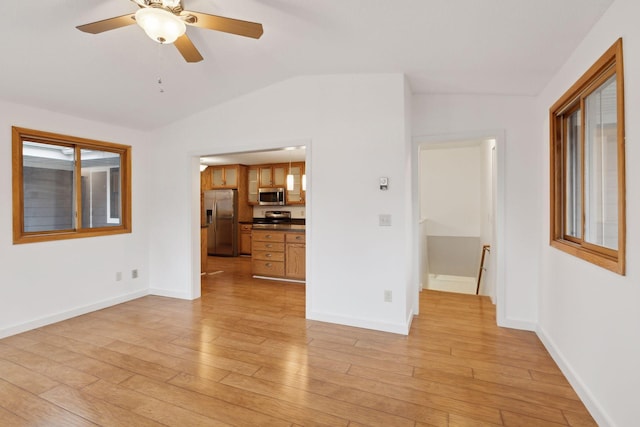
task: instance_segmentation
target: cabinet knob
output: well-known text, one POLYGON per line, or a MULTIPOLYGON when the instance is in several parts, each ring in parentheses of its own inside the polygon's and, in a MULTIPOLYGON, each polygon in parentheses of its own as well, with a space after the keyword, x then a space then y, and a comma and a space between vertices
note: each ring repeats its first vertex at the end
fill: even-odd
POLYGON ((272 235, 267 235, 265 236, 267 239, 271 239, 272 237, 272 235))
POLYGON ((268 244, 264 245, 268 248, 270 248, 274 246, 271 244, 268 244))
POLYGON ((272 257, 272 254, 270 253, 268 253, 264 256, 268 257, 272 257))
POLYGON ((301 238, 301 236, 296 236, 296 240, 300 240, 301 238))
POLYGON ((272 263, 268 262, 269 263, 265 263, 266 268, 267 267, 271 267, 272 265, 272 263))

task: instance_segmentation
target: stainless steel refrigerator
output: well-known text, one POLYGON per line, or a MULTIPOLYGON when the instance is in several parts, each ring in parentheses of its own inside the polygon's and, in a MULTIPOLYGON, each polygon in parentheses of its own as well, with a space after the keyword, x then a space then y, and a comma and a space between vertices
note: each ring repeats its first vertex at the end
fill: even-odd
POLYGON ((215 190, 205 191, 204 196, 204 212, 206 216, 205 220, 208 227, 208 240, 207 249, 208 255, 227 256, 237 256, 238 252, 237 241, 238 241, 237 190, 230 189, 228 190, 215 190))

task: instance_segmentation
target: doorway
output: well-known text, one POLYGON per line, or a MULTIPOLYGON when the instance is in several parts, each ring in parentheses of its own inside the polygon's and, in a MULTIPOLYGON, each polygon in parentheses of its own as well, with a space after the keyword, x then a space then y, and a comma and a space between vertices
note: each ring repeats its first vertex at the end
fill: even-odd
MULTIPOLYGON (((237 239, 238 253, 244 255, 241 249, 246 237, 243 229, 248 228, 251 234, 251 225, 257 217, 264 217, 268 210, 288 211, 297 228, 300 223, 309 225, 309 217, 308 213, 310 188, 310 167, 308 159, 310 152, 310 142, 297 141, 287 145, 279 144, 234 152, 211 149, 210 151, 191 154, 191 166, 193 177, 191 190, 192 198, 192 224, 198 226, 198 239, 192 226, 193 267, 192 292, 196 299, 201 293, 201 278, 204 271, 206 277, 222 272, 219 256, 208 256, 209 250, 208 233, 212 223, 219 234, 218 222, 208 221, 207 213, 203 205, 203 171, 209 170, 211 190, 206 193, 225 191, 216 188, 217 171, 223 169, 224 187, 229 187, 234 193, 236 201, 232 208, 236 233, 232 239, 237 239), (303 203, 296 199, 296 203, 282 206, 261 206, 251 196, 258 192, 258 182, 252 179, 252 171, 262 174, 266 169, 265 165, 271 166, 275 176, 282 170, 287 182, 279 186, 285 187, 288 197, 291 192, 296 193, 303 203), (295 172, 296 163, 303 165, 297 186, 305 190, 296 192, 296 182, 294 174, 294 185, 292 191, 288 187, 288 174, 295 172), (241 205, 245 212, 240 216, 241 205), (208 230, 203 234, 202 229, 208 230)), ((310 284, 308 279, 306 285, 307 290, 310 284)))
POLYGON ((500 256, 502 229, 500 200, 503 194, 499 191, 500 177, 498 150, 502 140, 501 135, 498 131, 495 135, 470 135, 433 138, 424 138, 418 145, 419 241, 419 267, 421 288, 452 292, 486 295, 496 304, 502 264, 498 262, 500 256))

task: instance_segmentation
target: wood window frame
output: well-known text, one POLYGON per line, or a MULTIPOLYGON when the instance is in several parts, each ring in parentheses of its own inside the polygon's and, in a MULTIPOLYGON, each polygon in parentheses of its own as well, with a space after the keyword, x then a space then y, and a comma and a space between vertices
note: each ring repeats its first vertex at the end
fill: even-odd
POLYGON ((589 69, 550 109, 550 246, 621 275, 625 275, 626 237, 625 141, 624 104, 624 87, 622 39, 620 37, 589 69), (585 140, 584 99, 614 75, 616 76, 617 140, 617 208, 618 246, 616 250, 584 241, 585 217, 585 164, 584 155, 585 140), (565 230, 566 212, 566 162, 565 119, 569 112, 575 111, 576 105, 580 106, 582 116, 580 137, 581 151, 581 192, 582 238, 575 238, 566 234, 565 230))
POLYGON ((50 241, 130 233, 132 229, 131 216, 131 147, 125 145, 24 128, 12 126, 12 174, 13 222, 13 243, 18 244, 50 241), (73 201, 75 212, 75 228, 63 230, 33 231, 25 232, 24 210, 23 147, 25 141, 54 145, 74 149, 76 159, 74 172, 75 180, 73 184, 75 188, 73 201), (120 154, 121 212, 121 221, 119 225, 105 227, 83 228, 81 218, 82 203, 81 178, 81 170, 80 153, 81 149, 96 150, 120 154))

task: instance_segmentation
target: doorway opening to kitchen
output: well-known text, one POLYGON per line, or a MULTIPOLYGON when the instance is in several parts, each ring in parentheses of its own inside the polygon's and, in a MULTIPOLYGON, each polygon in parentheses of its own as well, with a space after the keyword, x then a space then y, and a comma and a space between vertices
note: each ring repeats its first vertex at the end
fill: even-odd
POLYGON ((196 185, 200 200, 198 219, 200 227, 200 261, 201 291, 206 292, 205 287, 216 283, 229 285, 252 282, 267 286, 281 286, 285 283, 306 284, 306 274, 307 168, 307 146, 291 144, 291 146, 230 153, 213 152, 197 156, 200 169, 200 179, 196 185))
POLYGON ((471 135, 464 138, 460 136, 423 142, 419 145, 420 277, 421 288, 450 292, 487 295, 496 303, 497 287, 502 265, 499 261, 501 250, 499 237, 502 233, 501 214, 497 211, 502 194, 499 188, 498 136, 471 135))

